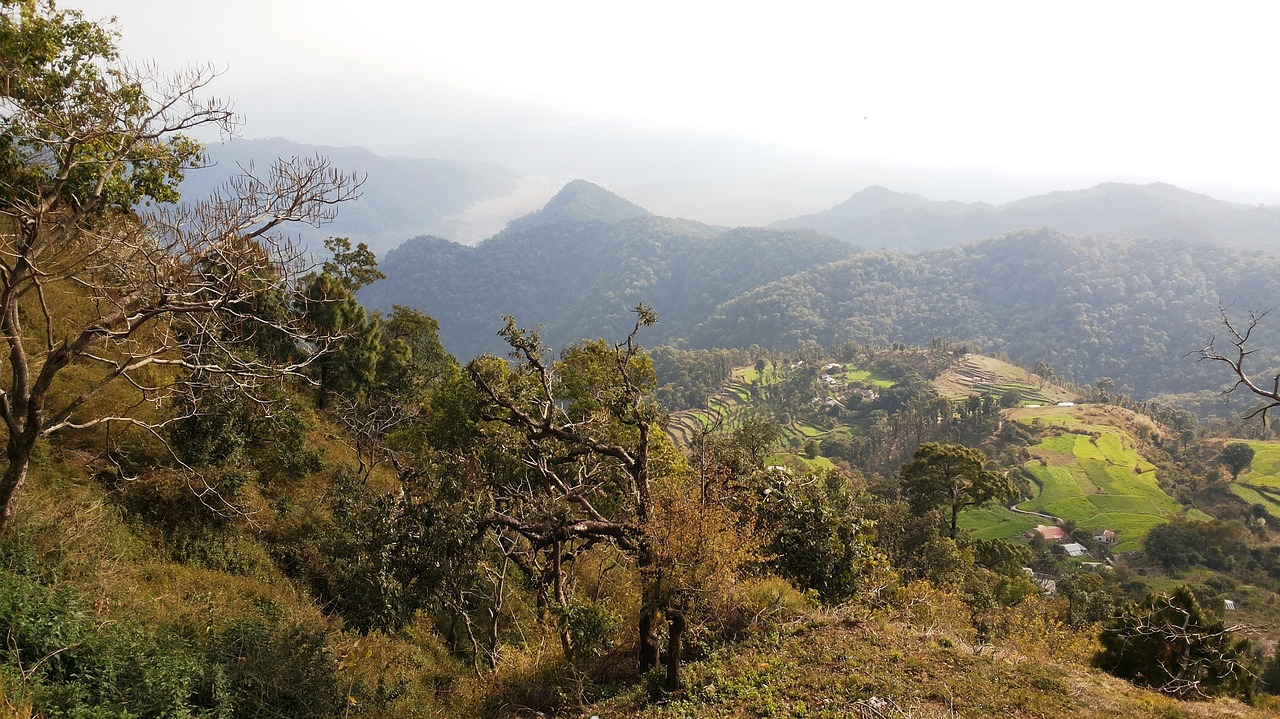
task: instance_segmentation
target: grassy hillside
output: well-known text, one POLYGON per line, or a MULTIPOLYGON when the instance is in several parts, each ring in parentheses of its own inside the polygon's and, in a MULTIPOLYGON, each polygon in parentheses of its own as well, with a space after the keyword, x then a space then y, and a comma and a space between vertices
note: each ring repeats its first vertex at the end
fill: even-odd
POLYGON ((1261 504, 1273 516, 1280 516, 1280 442, 1250 441, 1246 442, 1255 452, 1251 466, 1241 474, 1239 478, 1230 484, 1230 491, 1249 505, 1261 504))
MULTIPOLYGON (((1147 531, 1181 513, 1183 507, 1158 485, 1155 466, 1139 455, 1138 443, 1128 428, 1147 423, 1145 419, 1119 408, 1090 405, 1071 407, 1023 408, 1009 411, 1008 418, 1045 432, 1043 439, 1029 449, 1031 458, 1021 466, 1035 485, 1037 495, 1018 505, 1017 509, 1075 522, 1079 527, 1091 530, 1109 529, 1117 532, 1116 552, 1136 550, 1147 531)), ((1019 514, 1005 509, 966 513, 964 524, 982 538, 1011 538, 1045 521, 1044 517, 1019 514)))
POLYGON ((1074 393, 1037 376, 1022 368, 994 358, 970 353, 937 377, 933 383, 939 394, 949 399, 960 399, 976 394, 991 393, 999 396, 1011 390, 1020 396, 1020 404, 1053 404, 1074 399, 1074 393))
POLYGON ((1275 717, 1277 712, 1228 700, 1198 703, 1179 702, 1135 687, 1086 666, 1092 643, 1056 629, 1029 605, 1004 639, 986 646, 975 642, 972 632, 957 622, 956 605, 922 604, 854 619, 831 614, 814 615, 780 635, 759 638, 717 653, 687 668, 687 691, 655 704, 640 686, 611 700, 586 707, 576 717, 661 719, 777 717, 794 719, 979 717, 1172 718, 1275 717))

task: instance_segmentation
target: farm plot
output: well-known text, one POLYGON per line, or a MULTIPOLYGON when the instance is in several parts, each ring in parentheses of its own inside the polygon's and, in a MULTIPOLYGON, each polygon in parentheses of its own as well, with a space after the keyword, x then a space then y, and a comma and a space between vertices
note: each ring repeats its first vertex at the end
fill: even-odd
POLYGON ((1273 442, 1250 441, 1246 443, 1256 452, 1251 465, 1240 477, 1240 481, 1245 484, 1280 489, 1280 442, 1273 442))
MULTIPOLYGON (((1133 439, 1121 429, 1106 425, 1081 422, 1073 410, 1058 410, 1038 416, 1038 425, 1052 420, 1056 428, 1037 445, 1030 448, 1032 458, 1023 468, 1035 487, 1036 495, 1016 507, 1022 510, 1038 512, 1074 522, 1080 527, 1091 530, 1109 529, 1117 532, 1117 552, 1139 549, 1141 539, 1153 527, 1166 522, 1183 511, 1181 505, 1162 490, 1156 479, 1155 467, 1138 454, 1133 439)), ((983 513, 973 512, 966 522, 977 537, 1017 536, 1016 528, 1035 518, 1010 512, 1011 516, 985 509, 983 513)))
POLYGON ((1230 487, 1231 492, 1249 505, 1261 504, 1273 516, 1280 517, 1280 498, 1273 494, 1259 488, 1238 483, 1233 483, 1230 487))

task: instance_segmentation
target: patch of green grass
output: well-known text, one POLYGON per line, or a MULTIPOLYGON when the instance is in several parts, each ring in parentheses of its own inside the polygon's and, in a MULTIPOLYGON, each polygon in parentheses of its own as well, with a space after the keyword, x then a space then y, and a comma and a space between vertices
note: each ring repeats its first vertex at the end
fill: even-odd
POLYGON ((842 378, 847 382, 859 382, 883 388, 892 388, 896 383, 892 380, 883 378, 875 377, 870 370, 865 370, 855 369, 853 370, 847 370, 840 374, 835 376, 842 378))
POLYGON ((826 434, 826 430, 814 426, 804 422, 795 422, 794 425, 797 430, 806 437, 817 437, 826 434))
POLYGON ((1280 517, 1280 503, 1266 494, 1250 486, 1238 483, 1233 483, 1229 485, 1230 491, 1236 496, 1249 505, 1260 504, 1273 516, 1280 517))
POLYGON ((1271 487, 1280 488, 1280 442, 1265 442, 1251 441, 1247 443, 1256 452, 1249 470, 1241 476, 1250 484, 1271 487))
POLYGON ((1193 508, 1186 511, 1185 515, 1188 519, 1196 521, 1214 521, 1214 517, 1198 509, 1193 508))
POLYGON ((1089 497, 1081 496, 1076 496, 1047 504, 1040 510, 1066 520, 1074 520, 1078 523, 1091 518, 1100 512, 1098 508, 1091 502, 1089 497))
POLYGON ((1148 497, 1125 495, 1092 495, 1086 498, 1101 512, 1161 515, 1161 509, 1148 497))
MULTIPOLYGON (((1159 487, 1153 466, 1138 454, 1130 437, 1120 429, 1103 425, 1086 425, 1063 413, 1062 425, 1072 425, 1070 429, 1057 435, 1046 437, 1030 450, 1035 458, 1024 465, 1039 490, 1036 496, 1020 504, 1019 509, 1043 512, 1065 520, 1072 520, 1085 529, 1111 529, 1117 531, 1120 543, 1114 549, 1121 552, 1140 548, 1140 541, 1150 528, 1167 521, 1182 511, 1182 506, 1159 487)), ((1011 518, 996 512, 973 513, 966 526, 981 538, 1016 536, 1015 526, 1022 527, 1036 518, 1011 518)))
POLYGON ((1072 497, 1080 496, 1083 492, 1080 486, 1080 482, 1069 467, 1057 466, 1048 466, 1036 461, 1026 463, 1025 468, 1034 476, 1040 491, 1036 497, 1018 506, 1022 509, 1038 511, 1048 504, 1072 497))
POLYGON ((1046 437, 1036 448, 1046 451, 1069 453, 1073 453, 1076 437, 1074 434, 1062 434, 1062 435, 1046 437))
POLYGON ((1072 452, 1079 460, 1093 460, 1101 462, 1105 462, 1107 458, 1105 452, 1098 445, 1090 435, 1079 434, 1075 434, 1072 452))
POLYGON ((979 539, 1014 539, 1043 522, 1035 517, 1016 513, 1004 507, 996 507, 962 512, 958 519, 958 524, 961 529, 972 530, 972 536, 979 539))
POLYGON ((811 468, 820 469, 835 469, 834 463, 828 458, 822 456, 818 456, 812 459, 804 458, 806 462, 811 468))

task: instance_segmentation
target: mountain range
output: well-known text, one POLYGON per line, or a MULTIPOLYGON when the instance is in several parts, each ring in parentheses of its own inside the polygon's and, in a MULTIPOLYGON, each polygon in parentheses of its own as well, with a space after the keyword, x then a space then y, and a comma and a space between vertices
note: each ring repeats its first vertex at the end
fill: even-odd
POLYGON ((635 320, 629 311, 642 302, 652 305, 659 313, 664 338, 684 335, 719 305, 753 289, 809 267, 847 257, 854 251, 848 244, 809 230, 715 227, 691 221, 659 217, 595 185, 581 180, 568 183, 542 210, 511 222, 504 231, 472 248, 429 235, 416 238, 387 253, 380 266, 388 278, 363 289, 360 300, 369 307, 387 311, 394 305, 409 305, 438 319, 441 339, 449 351, 463 358, 486 352, 505 354, 505 346, 496 334, 507 314, 526 324, 543 324, 543 339, 558 348, 583 337, 622 337, 635 320))
POLYGON ((187 173, 180 189, 185 197, 203 198, 243 168, 261 172, 278 158, 325 156, 336 170, 364 178, 360 199, 343 204, 335 221, 320 228, 302 227, 301 238, 306 246, 316 250, 326 236, 348 236, 355 242, 363 242, 380 255, 415 235, 441 232, 447 218, 483 199, 504 196, 514 191, 518 173, 496 164, 378 155, 362 147, 328 147, 302 144, 279 138, 267 139, 238 139, 209 145, 206 149, 211 166, 187 173))
POLYGON ((1273 251, 1280 249, 1280 207, 1229 203, 1159 182, 1146 185, 1105 183, 1083 190, 1057 192, 1026 198, 998 206, 982 203, 940 202, 875 186, 863 190, 829 210, 775 222, 772 227, 808 228, 869 248, 887 248, 913 252, 955 245, 1016 230, 1050 227, 1069 234, 1106 235, 1149 238, 1166 238, 1210 243, 1234 248, 1273 251))
MULTIPOLYGON (((445 348, 462 358, 507 350, 496 334, 509 314, 526 327, 541 324, 543 340, 557 349, 581 338, 622 338, 631 325, 630 309, 642 302, 657 308, 661 322, 643 341, 693 347, 791 347, 801 343, 928 344, 935 338, 972 342, 1024 362, 1048 361, 1065 377, 1085 384, 1110 376, 1120 389, 1142 397, 1220 388, 1226 379, 1218 369, 1187 358, 1219 329, 1219 307, 1267 308, 1280 281, 1280 257, 1194 238, 1125 238, 1103 235, 1071 235, 1053 228, 1011 231, 985 240, 912 254, 883 250, 863 252, 852 244, 805 228, 726 228, 659 216, 581 179, 567 184, 543 209, 512 222, 500 233, 472 248, 429 235, 416 238, 387 253, 381 265, 388 278, 364 289, 360 300, 378 311, 405 304, 437 318, 445 348)), ((1101 227, 1105 213, 1075 218, 1066 208, 1127 207, 1107 217, 1150 218, 1140 207, 1176 206, 1189 215, 1198 207, 1204 217, 1271 212, 1265 208, 1241 208, 1159 184, 1135 190, 1128 186, 1107 186, 1028 199, 987 213, 987 217, 1064 217, 1068 227, 1101 227)), ((911 205, 936 217, 977 218, 975 206, 930 201, 871 188, 840 207, 869 219, 911 205)), ((1280 357, 1267 344, 1254 359, 1260 369, 1280 365, 1280 357)))

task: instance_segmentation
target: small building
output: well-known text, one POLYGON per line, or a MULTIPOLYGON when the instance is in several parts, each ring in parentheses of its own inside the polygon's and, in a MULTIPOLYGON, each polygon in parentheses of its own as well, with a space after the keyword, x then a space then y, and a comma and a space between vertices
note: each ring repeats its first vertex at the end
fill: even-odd
POLYGON ((1058 542, 1065 538, 1065 533, 1061 527, 1044 525, 1038 525, 1028 534, 1033 537, 1038 536, 1047 541, 1054 542, 1058 542))
POLYGON ((1053 595, 1057 594, 1056 579, 1051 575, 1035 572, 1031 567, 1024 567, 1023 569, 1031 579, 1043 589, 1046 594, 1053 595))
POLYGON ((1115 542, 1116 536, 1115 530, 1101 529, 1094 533, 1094 540, 1101 543, 1112 544, 1115 542))
POLYGON ((1074 402, 1059 402, 1056 406, 1063 407, 1072 407, 1076 406, 1074 402))
POLYGON ((1076 543, 1068 543, 1062 545, 1063 549, 1069 557, 1076 557, 1085 556, 1088 552, 1087 548, 1080 544, 1076 543))
POLYGON ((1229 599, 1223 599, 1224 611, 1236 611, 1237 609, 1236 605, 1234 601, 1229 599))

